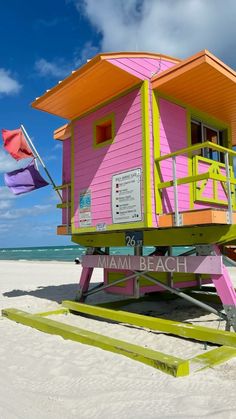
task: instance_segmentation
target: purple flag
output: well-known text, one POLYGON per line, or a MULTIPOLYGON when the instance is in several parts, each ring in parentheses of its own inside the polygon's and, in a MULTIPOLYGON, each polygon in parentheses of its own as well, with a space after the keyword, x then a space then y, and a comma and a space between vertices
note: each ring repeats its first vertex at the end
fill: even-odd
POLYGON ((4 174, 5 183, 15 195, 23 194, 48 185, 48 183, 42 177, 39 172, 36 168, 33 160, 29 165, 24 168, 20 169, 10 172, 4 174))

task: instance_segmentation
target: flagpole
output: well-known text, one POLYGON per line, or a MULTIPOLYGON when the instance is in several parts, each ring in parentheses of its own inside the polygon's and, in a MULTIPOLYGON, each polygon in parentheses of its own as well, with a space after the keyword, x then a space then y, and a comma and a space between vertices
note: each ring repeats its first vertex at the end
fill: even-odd
POLYGON ((44 169, 44 170, 48 177, 51 182, 51 183, 59 196, 61 201, 63 201, 62 197, 60 193, 57 188, 57 187, 52 178, 46 166, 38 152, 33 143, 27 132, 22 124, 21 123, 20 127, 24 134, 27 142, 32 149, 34 155, 40 162, 44 169))

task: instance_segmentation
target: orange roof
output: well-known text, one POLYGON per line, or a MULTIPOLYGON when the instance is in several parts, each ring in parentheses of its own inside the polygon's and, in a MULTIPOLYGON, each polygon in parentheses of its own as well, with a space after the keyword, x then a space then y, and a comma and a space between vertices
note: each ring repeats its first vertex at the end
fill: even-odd
POLYGON ((121 52, 119 53, 108 53, 100 54, 96 56, 57 85, 33 102, 31 107, 45 111, 70 120, 86 112, 108 100, 122 92, 140 83, 142 79, 110 63, 108 60, 116 58, 138 57, 147 58, 165 58, 175 63, 179 63, 179 60, 159 54, 149 53, 121 52))
POLYGON ((65 124, 54 131, 54 139, 57 140, 65 140, 71 137, 71 129, 70 124, 65 124))
POLYGON ((204 50, 169 69, 152 78, 152 87, 160 92, 179 100, 188 105, 232 125, 233 131, 233 138, 235 146, 236 144, 236 72, 221 61, 208 51, 204 50))

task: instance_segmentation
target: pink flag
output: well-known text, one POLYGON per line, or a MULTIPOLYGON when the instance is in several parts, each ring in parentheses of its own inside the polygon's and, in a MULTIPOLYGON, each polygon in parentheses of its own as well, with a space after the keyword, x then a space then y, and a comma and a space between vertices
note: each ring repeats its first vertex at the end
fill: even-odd
POLYGON ((21 129, 12 130, 8 130, 2 129, 2 134, 4 145, 5 150, 7 150, 11 155, 14 159, 18 160, 31 157, 35 157, 27 142, 23 133, 21 129))

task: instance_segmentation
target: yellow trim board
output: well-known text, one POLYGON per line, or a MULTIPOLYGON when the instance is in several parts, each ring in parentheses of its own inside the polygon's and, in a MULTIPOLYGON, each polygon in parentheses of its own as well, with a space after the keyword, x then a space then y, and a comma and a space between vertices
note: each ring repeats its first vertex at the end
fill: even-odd
POLYGON ((75 148, 74 144, 75 140, 75 135, 74 133, 75 129, 74 124, 75 123, 71 122, 71 229, 72 233, 75 227, 74 221, 75 203, 74 184, 75 186, 74 176, 74 172, 75 172, 74 168, 75 154, 75 148))
POLYGON ((151 171, 150 151, 151 147, 150 138, 150 132, 149 101, 149 83, 147 79, 143 83, 141 90, 141 95, 142 117, 142 142, 143 148, 142 146, 143 154, 143 177, 144 199, 144 222, 147 227, 152 227, 152 199, 151 192, 152 188, 151 183, 151 176, 150 169, 151 171))
POLYGON ((153 91, 152 97, 153 109, 153 128, 154 150, 153 156, 154 160, 154 183, 155 199, 156 213, 160 215, 163 211, 162 200, 162 193, 163 192, 158 189, 158 185, 161 181, 160 171, 157 166, 156 161, 157 158, 160 157, 161 152, 160 149, 160 117, 159 110, 158 95, 157 93, 153 91))

